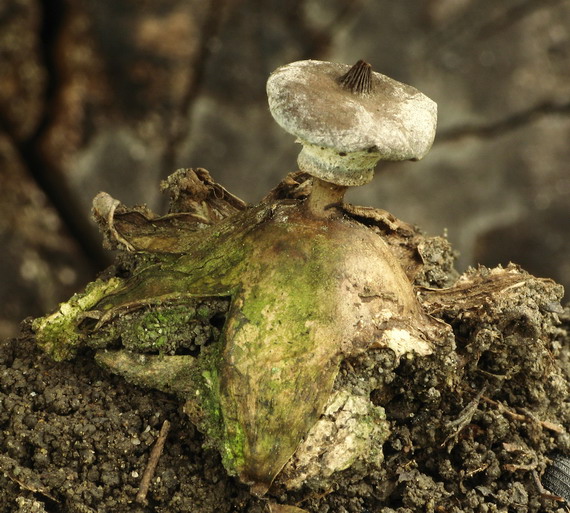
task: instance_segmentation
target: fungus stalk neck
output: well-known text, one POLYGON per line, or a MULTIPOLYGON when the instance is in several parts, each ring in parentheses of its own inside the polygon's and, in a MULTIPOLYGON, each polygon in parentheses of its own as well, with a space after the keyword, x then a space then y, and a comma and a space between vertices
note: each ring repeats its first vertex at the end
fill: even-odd
POLYGON ((303 147, 297 159, 299 169, 313 176, 325 181, 344 186, 356 186, 363 185, 371 181, 374 175, 374 169, 381 156, 379 153, 366 150, 361 151, 345 152, 337 149, 315 145, 299 139, 303 147))
POLYGON ((338 185, 313 177, 312 182, 312 190, 307 200, 306 205, 307 209, 313 216, 323 218, 329 218, 338 216, 338 207, 342 205, 345 193, 348 187, 338 185))

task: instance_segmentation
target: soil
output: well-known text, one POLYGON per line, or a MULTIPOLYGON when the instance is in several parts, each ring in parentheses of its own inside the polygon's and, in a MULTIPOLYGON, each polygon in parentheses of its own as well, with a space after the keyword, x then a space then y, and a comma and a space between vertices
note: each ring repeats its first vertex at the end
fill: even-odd
POLYGON ((28 320, 23 323, 21 337, 1 342, 0 350, 0 512, 126 512, 261 513, 269 510, 268 501, 294 505, 313 513, 408 513, 567 512, 565 503, 540 488, 540 478, 553 454, 570 455, 570 355, 570 309, 560 310, 561 288, 552 281, 535 278, 514 266, 503 269, 472 268, 459 278, 452 265, 453 251, 443 239, 416 235, 416 244, 424 262, 414 281, 424 309, 452 326, 454 337, 439 342, 433 355, 396 359, 390 349, 376 349, 344 361, 335 386, 369 396, 374 404, 384 406, 391 433, 384 447, 384 462, 378 469, 352 467, 339 474, 330 490, 289 492, 277 482, 265 498, 256 498, 237 479, 227 476, 217 452, 203 447, 204 438, 191 423, 176 398, 157 391, 140 388, 96 366, 90 348, 83 348, 72 361, 56 363, 36 347, 28 320), (165 421, 172 425, 144 503, 135 500, 154 444, 165 421))

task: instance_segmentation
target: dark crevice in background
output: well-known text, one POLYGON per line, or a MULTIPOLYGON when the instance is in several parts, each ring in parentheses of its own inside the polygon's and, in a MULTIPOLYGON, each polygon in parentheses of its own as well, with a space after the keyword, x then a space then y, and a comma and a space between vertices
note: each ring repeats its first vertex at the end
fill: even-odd
POLYGON ((453 16, 442 26, 434 30, 427 38, 423 47, 423 53, 428 61, 441 58, 441 52, 448 49, 467 48, 484 40, 495 36, 519 23, 539 9, 554 8, 558 4, 565 4, 569 0, 504 0, 500 3, 493 0, 479 0, 475 2, 467 3, 464 8, 460 9, 457 15, 453 16))
POLYGON ((42 20, 40 30, 40 54, 46 71, 47 79, 42 117, 35 132, 26 140, 17 145, 22 159, 37 184, 46 195, 57 212, 69 234, 76 242, 95 273, 109 265, 111 261, 109 254, 102 249, 101 241, 89 220, 87 214, 76 199, 60 170, 48 162, 42 154, 41 143, 44 135, 51 123, 60 84, 56 51, 57 40, 69 9, 65 0, 43 0, 41 4, 42 8, 42 20))
MULTIPOLYGON (((327 7, 332 14, 326 23, 315 23, 307 11, 307 0, 296 0, 287 3, 285 14, 286 24, 290 32, 289 36, 298 43, 300 52, 296 55, 296 59, 319 59, 328 60, 334 36, 345 27, 350 25, 363 12, 366 2, 362 0, 338 0, 329 3, 327 7)), ((365 60, 370 60, 371 56, 363 55, 359 57, 365 60)), ((286 61, 279 64, 286 65, 286 61)))
POLYGON ((536 121, 546 116, 561 115, 570 115, 570 101, 566 103, 558 103, 547 101, 512 114, 502 119, 487 124, 473 125, 467 124, 448 128, 441 130, 436 136, 436 143, 453 142, 468 137, 474 137, 487 139, 499 136, 523 126, 536 121))

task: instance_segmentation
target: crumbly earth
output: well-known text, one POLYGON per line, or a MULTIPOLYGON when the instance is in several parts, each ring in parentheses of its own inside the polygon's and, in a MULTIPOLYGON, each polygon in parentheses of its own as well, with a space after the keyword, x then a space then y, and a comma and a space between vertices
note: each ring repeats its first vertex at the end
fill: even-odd
MULTIPOLYGON (((454 339, 442 340, 431 356, 396 359, 390 349, 376 349, 344 361, 334 387, 358 396, 371 397, 373 404, 384 407, 391 432, 384 446, 384 462, 377 468, 352 467, 338 475, 330 489, 288 491, 276 481, 267 498, 279 504, 295 504, 312 513, 411 513, 564 512, 564 505, 541 491, 538 481, 552 453, 570 454, 569 352, 570 308, 562 313, 557 303, 561 289, 550 280, 538 280, 518 269, 473 269, 458 278, 452 266, 453 252, 442 239, 427 238, 418 245, 424 265, 415 280, 424 309, 453 326, 454 339), (445 295, 438 289, 455 284, 445 295)), ((97 367, 91 349, 83 348, 72 361, 56 363, 39 350, 32 338, 28 323, 24 323, 21 338, 3 341, 0 347, 0 512, 127 512, 260 513, 269 511, 268 501, 251 496, 247 488, 226 474, 217 452, 203 447, 204 438, 189 421, 177 400, 160 392, 140 388, 97 367), (165 419, 172 424, 144 505, 135 501, 153 444, 165 419)), ((216 323, 203 336, 216 336, 220 316, 210 316, 216 323)))

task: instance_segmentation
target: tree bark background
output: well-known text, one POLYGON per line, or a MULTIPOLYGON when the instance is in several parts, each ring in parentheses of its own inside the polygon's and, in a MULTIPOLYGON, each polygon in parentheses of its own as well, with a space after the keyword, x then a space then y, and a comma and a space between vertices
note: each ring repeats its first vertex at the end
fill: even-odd
POLYGON ((298 145, 273 122, 266 104, 265 81, 273 68, 294 60, 312 58, 352 63, 362 57, 380 72, 419 88, 439 104, 439 130, 432 152, 420 163, 384 164, 373 182, 352 192, 349 201, 383 208, 435 235, 446 230, 453 245, 461 252, 459 268, 479 262, 490 265, 515 261, 536 275, 550 277, 570 286, 570 144, 570 0, 399 0, 297 0, 290 2, 250 0, 3 0, 0 4, 0 238, 3 250, 0 259, 0 337, 15 334, 20 319, 50 310, 99 272, 110 259, 100 248, 100 237, 89 218, 91 200, 101 189, 129 204, 143 199, 157 211, 164 200, 156 194, 156 183, 179 167, 206 167, 215 179, 246 200, 256 202, 288 172, 294 170, 298 145))

